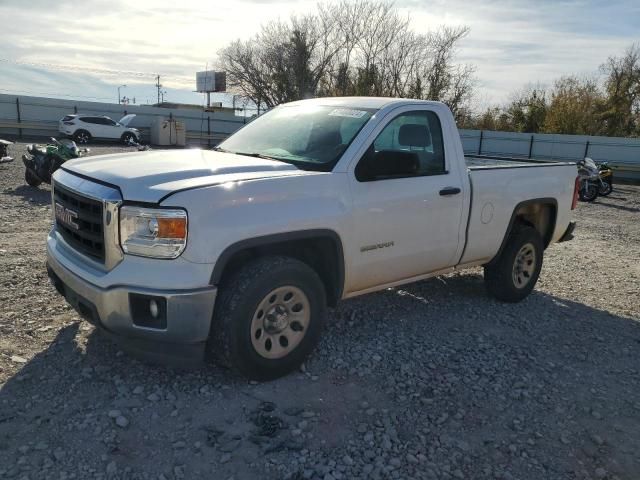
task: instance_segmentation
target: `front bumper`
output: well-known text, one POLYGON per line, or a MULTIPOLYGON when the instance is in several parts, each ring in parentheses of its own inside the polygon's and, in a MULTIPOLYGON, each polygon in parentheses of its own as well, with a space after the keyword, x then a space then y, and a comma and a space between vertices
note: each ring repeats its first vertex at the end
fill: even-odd
POLYGON ((215 287, 210 286, 200 289, 178 290, 160 290, 126 285, 103 288, 86 281, 61 264, 52 252, 48 251, 47 270, 52 283, 61 295, 87 320, 98 327, 128 351, 149 360, 181 366, 202 361, 207 340, 217 291, 215 287), (145 318, 139 314, 139 308, 132 308, 133 302, 137 299, 151 297, 163 301, 167 308, 161 309, 161 315, 165 315, 166 319, 161 328, 143 326, 145 318))

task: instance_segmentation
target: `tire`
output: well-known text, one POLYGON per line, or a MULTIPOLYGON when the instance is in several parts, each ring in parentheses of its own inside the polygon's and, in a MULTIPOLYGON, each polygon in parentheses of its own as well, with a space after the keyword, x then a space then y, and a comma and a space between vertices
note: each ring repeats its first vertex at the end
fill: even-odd
POLYGON ((209 356, 214 358, 222 365, 238 371, 250 379, 264 381, 281 377, 298 368, 318 342, 326 318, 326 294, 324 286, 318 274, 306 264, 293 258, 281 256, 269 256, 248 263, 221 284, 214 312, 209 342, 207 348, 209 356))
POLYGON ((74 133, 73 137, 74 141, 79 144, 87 144, 92 138, 91 134, 88 131, 84 130, 78 130, 74 133))
POLYGON ((544 245, 541 236, 535 228, 519 224, 510 235, 506 245, 498 258, 489 265, 484 266, 484 279, 487 290, 492 296, 501 301, 513 303, 521 301, 531 293, 538 279, 542 265, 544 245))
POLYGON ((135 135, 129 132, 125 132, 121 137, 122 142, 126 145, 128 145, 131 141, 132 140, 137 143, 137 139, 136 139, 135 135))
POLYGON ((38 187, 42 182, 38 177, 29 170, 27 170, 29 169, 25 170, 25 180, 28 185, 32 187, 38 187))
POLYGON ((591 182, 587 183, 583 183, 580 189, 579 193, 579 197, 581 201, 589 202, 593 202, 597 198, 598 194, 599 187, 596 183, 591 182))
POLYGON ((601 196, 607 196, 611 193, 612 193, 613 188, 611 183, 605 180, 601 180, 601 182, 599 186, 598 194, 601 196))

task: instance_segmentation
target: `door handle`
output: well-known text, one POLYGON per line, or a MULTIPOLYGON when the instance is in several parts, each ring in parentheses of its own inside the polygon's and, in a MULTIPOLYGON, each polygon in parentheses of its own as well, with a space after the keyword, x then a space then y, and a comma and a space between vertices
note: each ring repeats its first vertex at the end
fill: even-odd
POLYGON ((442 196, 447 196, 459 194, 461 191, 461 189, 456 187, 446 187, 438 192, 442 196))

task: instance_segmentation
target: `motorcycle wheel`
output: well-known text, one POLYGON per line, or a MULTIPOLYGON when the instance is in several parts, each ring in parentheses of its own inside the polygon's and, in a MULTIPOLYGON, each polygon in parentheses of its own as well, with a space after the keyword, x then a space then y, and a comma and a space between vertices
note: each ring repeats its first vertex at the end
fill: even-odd
POLYGON ((38 187, 42 182, 38 177, 29 170, 27 170, 29 169, 25 170, 25 180, 28 185, 32 187, 38 187))
POLYGON ((583 185, 579 192, 579 197, 581 201, 590 202, 594 201, 598 195, 598 186, 594 183, 583 184, 583 185))
POLYGON ((602 196, 607 196, 612 192, 613 188, 611 183, 607 181, 602 180, 599 186, 598 194, 602 196))

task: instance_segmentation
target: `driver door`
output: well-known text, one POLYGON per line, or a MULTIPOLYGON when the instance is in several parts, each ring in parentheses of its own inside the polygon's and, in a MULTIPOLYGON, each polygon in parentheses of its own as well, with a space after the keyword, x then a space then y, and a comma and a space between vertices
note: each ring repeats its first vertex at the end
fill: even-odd
POLYGON ((446 149, 440 120, 436 112, 413 108, 396 115, 374 133, 375 139, 355 165, 349 177, 353 194, 355 245, 348 291, 358 291, 440 270, 455 265, 463 206, 462 183, 456 169, 450 168, 449 159, 455 160, 455 152, 446 149))

